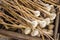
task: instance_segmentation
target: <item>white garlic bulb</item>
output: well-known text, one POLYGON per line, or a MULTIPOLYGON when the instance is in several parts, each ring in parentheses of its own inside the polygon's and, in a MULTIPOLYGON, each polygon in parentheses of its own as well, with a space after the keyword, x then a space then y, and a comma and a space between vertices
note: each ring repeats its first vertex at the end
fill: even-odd
POLYGON ((40 17, 40 11, 34 11, 34 15, 38 17, 39 15, 40 17))
POLYGON ((45 20, 47 25, 51 24, 50 23, 50 18, 46 18, 45 20))
POLYGON ((39 21, 40 26, 41 28, 45 28, 47 24, 46 21, 39 21))
POLYGON ((45 4, 45 7, 47 7, 47 10, 50 11, 51 9, 50 5, 49 4, 45 4))
POLYGON ((37 21, 32 21, 31 23, 34 30, 36 27, 37 27, 38 23, 37 21))
POLYGON ((50 11, 51 10, 51 6, 47 6, 48 9, 46 10, 50 11))
POLYGON ((31 36, 37 36, 39 33, 38 29, 36 29, 31 32, 31 36))
POLYGON ((49 11, 55 6, 47 4, 44 6, 46 6, 48 11, 49 11))
POLYGON ((32 21, 25 19, 25 20, 31 24, 33 28, 36 28, 38 24, 38 22, 36 21, 32 21))
POLYGON ((35 27, 39 24, 38 23, 37 21, 31 21, 22 17, 20 18, 22 18, 29 23, 34 27, 35 27))
POLYGON ((50 14, 50 20, 54 20, 56 18, 56 14, 55 13, 51 13, 53 14, 50 14))
POLYGON ((27 27, 24 31, 25 34, 30 34, 31 30, 31 28, 27 27))

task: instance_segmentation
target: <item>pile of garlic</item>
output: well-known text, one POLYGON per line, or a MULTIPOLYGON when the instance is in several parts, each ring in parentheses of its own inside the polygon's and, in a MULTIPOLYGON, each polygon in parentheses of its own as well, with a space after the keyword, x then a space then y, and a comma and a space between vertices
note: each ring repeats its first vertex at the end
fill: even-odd
MULTIPOLYGON (((37 28, 38 25, 40 25, 40 26, 45 33, 51 35, 53 35, 53 30, 54 26, 53 22, 56 17, 56 13, 53 5, 45 4, 46 7, 49 12, 51 12, 51 14, 48 14, 51 16, 44 19, 35 21, 36 22, 32 22, 33 27, 32 25, 33 30, 30 28, 29 27, 24 30, 24 33, 27 34, 31 34, 31 36, 39 36, 40 38, 40 33, 38 29, 37 28), (48 27, 48 29, 45 28, 48 27)), ((33 15, 38 17, 42 15, 41 14, 40 11, 35 11, 35 13, 34 11, 35 15, 33 15)), ((48 15, 47 14, 47 16, 48 16, 48 15)))
POLYGON ((0 18, 1 20, 0 20, 1 23, 0 24, 3 24, 6 27, 6 29, 12 28, 15 29, 16 28, 16 29, 21 29, 22 30, 22 33, 26 34, 26 35, 37 36, 37 37, 41 37, 42 36, 42 38, 45 36, 47 37, 48 36, 48 38, 53 39, 51 36, 53 36, 53 28, 54 28, 54 24, 53 24, 56 17, 56 10, 55 10, 54 5, 51 5, 51 4, 45 3, 42 1, 41 0, 11 0, 10 2, 9 0, 1 0, 2 3, 1 3, 1 8, 5 9, 5 11, 7 11, 9 14, 11 14, 13 17, 7 15, 6 14, 4 14, 4 11, 2 12, 0 11, 0 13, 1 15, 0 16, 4 18, 13 24, 8 24, 8 23, 4 22, 4 20, 2 18, 0 18), (17 18, 15 19, 15 18, 17 18), (15 21, 13 22, 13 21, 15 21), (8 25, 10 25, 8 26, 8 25), (14 17, 14 18, 13 18, 14 17), (10 26, 10 27, 9 27, 10 26))

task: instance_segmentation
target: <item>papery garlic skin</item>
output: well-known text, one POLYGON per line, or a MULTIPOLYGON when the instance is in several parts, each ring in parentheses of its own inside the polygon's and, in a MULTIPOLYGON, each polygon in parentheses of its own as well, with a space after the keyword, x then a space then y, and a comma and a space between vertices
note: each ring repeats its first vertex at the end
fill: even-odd
POLYGON ((30 34, 31 30, 31 28, 27 27, 24 31, 25 34, 30 34))
POLYGON ((38 17, 39 15, 40 17, 40 11, 34 11, 34 15, 38 17))
POLYGON ((51 6, 48 4, 46 4, 47 10, 50 11, 51 10, 51 6))
POLYGON ((38 23, 37 21, 32 21, 31 23, 34 30, 36 27, 37 27, 38 23))
POLYGON ((49 8, 51 8, 47 11, 51 11, 52 8, 53 10, 54 6, 52 5, 51 4, 49 8))
POLYGON ((45 28, 47 24, 46 21, 39 21, 40 26, 41 28, 45 28))
POLYGON ((31 36, 37 36, 39 34, 39 30, 37 29, 35 29, 35 30, 31 32, 31 36))
POLYGON ((45 20, 47 25, 51 24, 50 23, 50 18, 46 18, 45 20))
POLYGON ((53 14, 50 14, 50 20, 54 20, 56 18, 56 14, 55 13, 51 13, 53 14))

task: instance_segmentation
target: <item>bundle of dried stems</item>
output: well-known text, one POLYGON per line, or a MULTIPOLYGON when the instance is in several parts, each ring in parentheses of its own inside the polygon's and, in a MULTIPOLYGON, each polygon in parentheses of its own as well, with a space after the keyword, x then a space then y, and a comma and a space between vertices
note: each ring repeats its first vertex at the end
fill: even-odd
MULTIPOLYGON (((53 30, 54 26, 53 22, 56 17, 56 9, 55 11, 54 5, 55 5, 58 6, 58 5, 55 4, 53 5, 50 5, 54 3, 52 1, 51 4, 50 4, 45 3, 40 0, 0 0, 0 7, 4 10, 0 10, 0 24, 1 24, 7 29, 13 28, 14 29, 20 29, 23 31, 21 32, 28 35, 29 33, 31 36, 35 36, 43 38, 41 39, 44 40, 46 38, 49 40, 55 40, 52 38, 53 34, 53 30), (12 17, 8 15, 7 14, 13 15, 12 16, 12 17), (5 22, 7 21, 10 22, 10 23, 5 22), (6 10, 7 13, 5 13, 6 10), (5 19, 6 21, 4 21, 5 19)), ((45 1, 47 2, 48 1, 44 0, 45 1)), ((50 0, 49 2, 50 3, 50 0)))

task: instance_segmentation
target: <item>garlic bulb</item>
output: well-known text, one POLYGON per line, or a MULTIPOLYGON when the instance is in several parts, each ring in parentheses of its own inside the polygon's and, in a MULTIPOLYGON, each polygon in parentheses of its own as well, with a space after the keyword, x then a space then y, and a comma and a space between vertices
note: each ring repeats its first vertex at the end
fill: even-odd
POLYGON ((36 29, 31 32, 31 36, 37 36, 39 33, 38 29, 36 29))
POLYGON ((32 21, 25 19, 23 20, 25 20, 31 24, 33 28, 37 27, 38 23, 37 21, 32 21))
POLYGON ((51 13, 53 14, 50 14, 50 20, 54 20, 56 18, 56 14, 55 13, 51 13))
POLYGON ((27 27, 24 31, 25 34, 30 34, 31 30, 31 28, 27 27))
POLYGON ((34 11, 34 15, 38 17, 39 15, 40 17, 40 11, 34 11))
POLYGON ((46 18, 45 20, 47 25, 51 24, 50 23, 50 18, 46 18))
POLYGON ((50 11, 54 6, 53 5, 45 4, 45 6, 46 6, 48 11, 50 11))
POLYGON ((31 23, 34 30, 36 27, 37 27, 38 23, 37 21, 32 21, 31 23))
POLYGON ((39 21, 40 27, 42 28, 46 27, 47 24, 46 21, 39 21))
POLYGON ((50 10, 49 11, 51 11, 51 9, 54 9, 54 6, 52 5, 50 5, 50 10))
POLYGON ((51 10, 51 6, 48 4, 46 4, 47 10, 50 11, 51 10))

